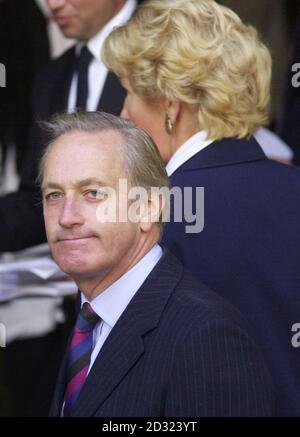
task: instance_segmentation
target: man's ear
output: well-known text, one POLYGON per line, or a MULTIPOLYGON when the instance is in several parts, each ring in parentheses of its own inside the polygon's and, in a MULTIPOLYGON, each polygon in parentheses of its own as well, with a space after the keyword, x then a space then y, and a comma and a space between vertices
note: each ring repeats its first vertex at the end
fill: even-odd
POLYGON ((152 189, 148 196, 148 199, 146 199, 141 206, 140 214, 140 227, 143 232, 149 232, 152 227, 154 223, 158 223, 161 218, 164 207, 165 209, 166 202, 165 197, 160 190, 155 188, 156 189, 152 189))

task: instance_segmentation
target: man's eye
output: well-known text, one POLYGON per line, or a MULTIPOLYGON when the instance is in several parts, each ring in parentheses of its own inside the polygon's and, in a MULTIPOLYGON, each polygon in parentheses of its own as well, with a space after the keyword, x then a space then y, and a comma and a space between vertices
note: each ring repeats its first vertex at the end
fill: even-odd
POLYGON ((101 190, 90 190, 87 192, 87 196, 92 199, 103 200, 107 197, 105 191, 101 190))
POLYGON ((45 196, 47 200, 58 200, 60 197, 61 199, 62 193, 58 192, 53 192, 51 193, 50 193, 45 196))

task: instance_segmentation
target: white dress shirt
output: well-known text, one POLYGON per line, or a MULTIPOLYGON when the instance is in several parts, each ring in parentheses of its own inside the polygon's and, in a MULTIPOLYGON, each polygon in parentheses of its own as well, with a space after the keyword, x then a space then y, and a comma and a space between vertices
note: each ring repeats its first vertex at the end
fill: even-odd
MULTIPOLYGON (((93 58, 89 66, 88 77, 88 86, 89 92, 87 100, 87 111, 93 111, 97 110, 98 103, 100 99, 108 73, 108 70, 101 60, 101 50, 104 41, 114 28, 118 27, 126 23, 132 15, 137 6, 136 0, 127 0, 127 1, 120 11, 104 26, 98 34, 97 34, 87 42, 87 46, 93 56, 93 58)), ((77 77, 77 73, 74 73, 71 84, 68 102, 68 112, 74 112, 76 105, 77 77)), ((76 52, 78 55, 83 44, 79 42, 76 47, 76 52)))
MULTIPOLYGON (((90 303, 93 309, 101 319, 94 329, 93 334, 93 350, 91 356, 88 372, 89 373, 106 339, 126 308, 129 303, 162 256, 163 252, 160 246, 156 244, 139 262, 110 286, 90 302, 86 298, 81 292, 81 306, 86 302, 90 303)), ((61 416, 63 416, 65 402, 62 403, 61 416)))
MULTIPOLYGON (((115 282, 90 302, 93 309, 101 319, 100 323, 94 328, 93 337, 93 351, 91 357, 89 371, 94 363, 96 358, 109 334, 119 319, 131 300, 160 259, 163 253, 162 249, 157 243, 138 263, 115 282)), ((81 294, 81 305, 88 301, 82 292, 81 294)))
POLYGON ((167 165, 166 164, 166 169, 168 176, 171 176, 178 168, 195 155, 213 142, 215 140, 207 140, 207 135, 206 131, 200 131, 191 137, 181 146, 177 150, 171 158, 167 165))

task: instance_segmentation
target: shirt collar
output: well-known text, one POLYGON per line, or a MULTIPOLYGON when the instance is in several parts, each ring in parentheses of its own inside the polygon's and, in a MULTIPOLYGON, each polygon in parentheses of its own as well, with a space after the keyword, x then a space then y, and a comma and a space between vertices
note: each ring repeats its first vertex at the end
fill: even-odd
MULTIPOLYGON (((93 309, 103 321, 113 328, 131 300, 155 266, 163 254, 162 248, 157 243, 140 261, 127 272, 90 302, 93 309)), ((88 301, 82 292, 81 294, 81 305, 88 301)))
POLYGON ((171 176, 178 168, 195 155, 213 142, 213 140, 207 140, 207 132, 203 130, 204 131, 200 131, 191 137, 182 145, 179 148, 174 154, 166 166, 166 169, 168 176, 171 176))
MULTIPOLYGON (((115 28, 120 26, 124 24, 129 20, 137 6, 136 0, 127 0, 127 1, 120 11, 92 38, 87 42, 87 46, 90 51, 97 60, 101 63, 101 52, 102 46, 104 41, 113 30, 115 28)), ((76 53, 79 54, 81 47, 85 44, 81 43, 77 43, 76 53)))

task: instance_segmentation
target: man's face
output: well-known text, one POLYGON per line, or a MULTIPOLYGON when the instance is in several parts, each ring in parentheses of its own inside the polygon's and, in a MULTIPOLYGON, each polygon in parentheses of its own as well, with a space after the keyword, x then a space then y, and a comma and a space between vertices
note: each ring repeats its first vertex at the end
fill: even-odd
POLYGON ((47 0, 49 8, 52 12, 54 18, 64 35, 67 37, 85 41, 89 39, 99 32, 102 28, 118 11, 125 2, 124 0, 47 0))
MULTIPOLYGON (((105 201, 108 206, 113 200, 105 187, 110 187, 116 190, 118 197, 119 178, 128 178, 121 162, 122 151, 120 146, 123 140, 117 132, 109 131, 88 133, 75 131, 59 137, 53 145, 46 159, 42 186, 44 214, 47 236, 54 259, 62 269, 78 282, 88 280, 98 280, 117 271, 121 271, 127 261, 136 251, 140 241, 141 233, 139 223, 113 221, 99 222, 99 208, 103 207, 105 201)), ((117 203, 123 214, 128 209, 128 202, 126 196, 121 196, 120 204, 117 196, 117 203)), ((116 215, 119 217, 119 208, 116 215)))

